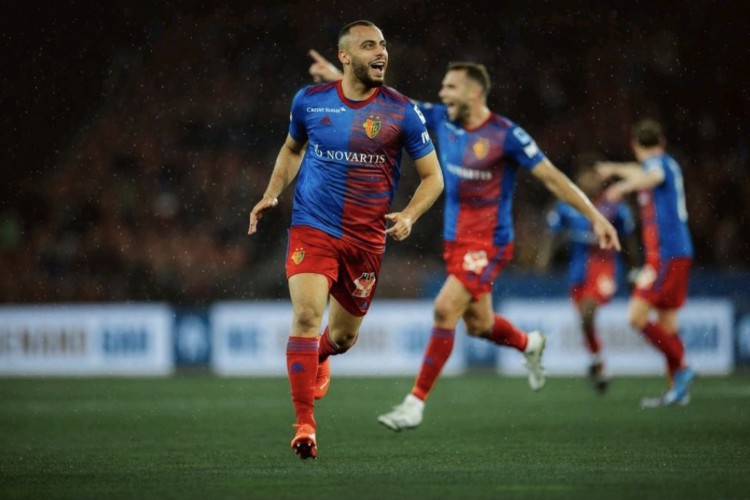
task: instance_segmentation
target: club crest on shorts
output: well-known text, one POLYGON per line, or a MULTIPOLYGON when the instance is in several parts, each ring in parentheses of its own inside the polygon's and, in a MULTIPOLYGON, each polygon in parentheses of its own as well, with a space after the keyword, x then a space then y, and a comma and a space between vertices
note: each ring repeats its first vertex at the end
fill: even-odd
POLYGON ((371 139, 375 138, 381 129, 382 122, 379 116, 374 115, 370 115, 367 119, 363 124, 363 128, 364 128, 367 136, 371 139))
POLYGON ((303 260, 305 256, 305 253, 304 248, 296 248, 292 254, 291 257, 292 262, 296 265, 299 265, 303 260))
POLYGON ((469 251, 464 255, 462 267, 464 271, 471 272, 478 275, 482 273, 489 263, 486 251, 483 250, 479 251, 469 251))
POLYGON ((356 289, 352 294, 353 296, 362 298, 370 296, 371 293, 376 281, 376 277, 374 272, 365 272, 358 278, 354 280, 354 284, 356 289))

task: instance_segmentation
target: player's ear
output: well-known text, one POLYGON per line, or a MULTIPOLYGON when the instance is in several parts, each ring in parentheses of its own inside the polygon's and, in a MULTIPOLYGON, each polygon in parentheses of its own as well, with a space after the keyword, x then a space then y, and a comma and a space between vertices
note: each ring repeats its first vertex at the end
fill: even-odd
POLYGON ((342 65, 346 65, 350 63, 350 58, 346 51, 342 50, 338 50, 338 58, 342 65))

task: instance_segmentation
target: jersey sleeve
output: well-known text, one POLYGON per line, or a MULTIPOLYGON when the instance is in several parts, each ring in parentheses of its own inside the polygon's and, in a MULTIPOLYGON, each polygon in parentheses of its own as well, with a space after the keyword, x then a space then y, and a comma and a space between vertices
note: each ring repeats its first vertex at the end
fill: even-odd
POLYGON ((404 142, 404 147, 413 160, 418 159, 434 151, 434 146, 426 127, 426 119, 415 103, 409 103, 406 108, 405 112, 403 128, 404 142))
POLYGON ((297 92, 293 99, 291 107, 290 116, 289 133, 294 140, 300 143, 305 143, 307 140, 307 132, 304 119, 304 106, 303 104, 305 92, 305 87, 297 92))
POLYGON ((635 220, 628 205, 624 203, 619 203, 615 223, 615 227, 619 234, 628 236, 634 232, 636 227, 635 220))
POLYGON ((504 143, 504 150, 506 155, 511 158, 518 164, 528 170, 530 170, 542 161, 545 157, 538 147, 532 137, 519 126, 514 124, 508 131, 504 143))
POLYGON ((556 234, 560 232, 565 228, 564 207, 561 202, 557 202, 547 213, 546 218, 548 226, 552 232, 556 234))
POLYGON ((442 104, 419 101, 415 101, 418 109, 422 114, 426 121, 426 125, 429 130, 435 130, 447 113, 447 108, 442 104))
POLYGON ((643 167, 646 172, 660 172, 662 177, 665 178, 665 175, 662 160, 661 162, 661 157, 652 157, 644 162, 643 167))

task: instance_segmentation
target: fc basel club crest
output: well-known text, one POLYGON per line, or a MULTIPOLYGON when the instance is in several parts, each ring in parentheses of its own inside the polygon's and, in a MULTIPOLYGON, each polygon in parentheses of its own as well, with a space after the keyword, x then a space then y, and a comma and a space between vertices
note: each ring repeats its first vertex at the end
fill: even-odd
POLYGON ((305 254, 305 252, 303 248, 298 248, 291 254, 291 259, 294 264, 298 265, 303 261, 305 254))
POLYGON ((352 295, 356 297, 364 298, 369 296, 372 292, 373 287, 376 281, 376 277, 374 272, 365 272, 358 278, 354 280, 354 284, 356 288, 352 295))
POLYGON ((489 149, 489 140, 486 138, 480 138, 472 147, 476 158, 480 160, 487 156, 489 149))
POLYGON ((370 115, 367 119, 363 124, 363 126, 368 137, 371 139, 375 138, 381 129, 382 122, 379 116, 374 115, 370 115))

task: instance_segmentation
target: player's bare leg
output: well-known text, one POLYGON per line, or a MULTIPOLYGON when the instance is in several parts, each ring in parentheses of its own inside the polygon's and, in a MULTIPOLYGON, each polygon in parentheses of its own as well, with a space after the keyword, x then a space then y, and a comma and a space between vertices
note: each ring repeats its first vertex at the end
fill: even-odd
POLYGON ((425 352, 425 358, 412 390, 401 403, 393 407, 391 411, 378 417, 379 422, 390 429, 396 431, 415 428, 423 421, 424 404, 442 369, 451 354, 454 342, 455 328, 459 319, 465 311, 471 298, 461 283, 454 276, 449 276, 435 300, 434 307, 434 321, 430 340, 425 352))
POLYGON ((302 459, 317 458, 317 445, 315 431, 316 424, 314 416, 314 385, 318 364, 318 335, 328 296, 328 281, 325 276, 311 273, 302 273, 290 277, 288 282, 293 309, 292 331, 287 344, 287 367, 293 403, 297 417, 295 425, 296 431, 291 443, 292 450, 302 459))
POLYGON ((591 356, 591 362, 588 368, 588 377, 594 388, 599 394, 603 394, 607 389, 609 385, 609 378, 606 374, 605 369, 604 362, 601 355, 601 343, 596 331, 595 318, 596 312, 598 308, 598 304, 595 299, 588 297, 584 297, 578 305, 578 310, 581 323, 581 328, 586 346, 591 356))

